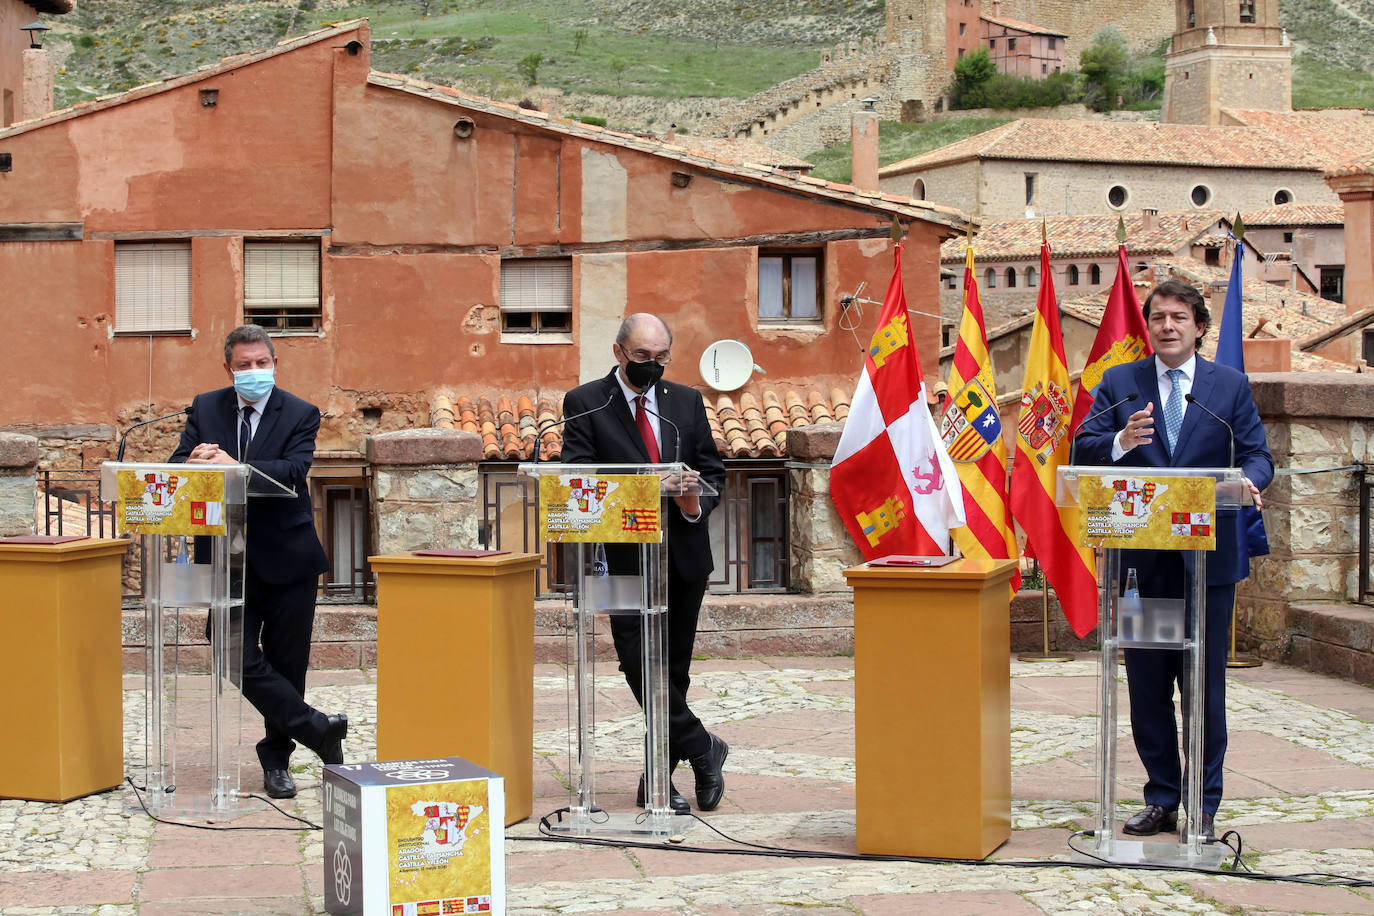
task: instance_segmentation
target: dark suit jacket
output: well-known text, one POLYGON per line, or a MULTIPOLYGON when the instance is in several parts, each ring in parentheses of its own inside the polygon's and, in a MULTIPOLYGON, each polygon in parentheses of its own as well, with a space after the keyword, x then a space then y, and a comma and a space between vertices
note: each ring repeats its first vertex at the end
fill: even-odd
MULTIPOLYGON (((277 387, 271 392, 247 452, 246 463, 297 491, 294 498, 252 495, 276 490, 268 483, 250 481, 247 509, 246 564, 252 573, 268 583, 281 584, 313 578, 330 569, 327 558, 315 531, 307 474, 313 459, 321 412, 315 406, 277 387)), ((233 387, 228 387, 194 397, 180 442, 170 461, 184 463, 197 443, 210 442, 233 454, 237 446, 238 404, 233 387)))
MULTIPOLYGON (((563 402, 564 418, 607 405, 589 416, 567 422, 563 431, 562 463, 648 463, 649 457, 629 405, 613 371, 605 377, 568 391, 563 402)), ((664 463, 679 461, 700 472, 702 480, 719 494, 724 488, 724 467, 711 433, 701 394, 691 387, 660 380, 656 385, 661 439, 660 459, 664 463)), ((719 496, 701 493, 701 518, 695 523, 686 521, 677 509, 666 513, 670 563, 678 574, 686 579, 707 580, 713 569, 707 518, 719 501, 719 496)))
MULTIPOLYGON (((1108 370, 1097 389, 1092 412, 1102 411, 1136 391, 1139 399, 1119 405, 1082 426, 1077 437, 1077 460, 1079 464, 1171 468, 1187 467, 1210 468, 1231 466, 1231 435, 1223 425, 1200 408, 1201 403, 1229 423, 1234 433, 1234 463, 1261 490, 1273 479, 1274 467, 1246 374, 1198 357, 1191 392, 1198 404, 1187 404, 1175 449, 1171 453, 1165 444, 1163 410, 1154 356, 1108 370), (1126 452, 1119 463, 1111 461, 1113 438, 1125 427, 1131 414, 1148 404, 1153 403, 1154 434, 1151 442, 1126 452)), ((1248 576, 1248 560, 1235 510, 1221 510, 1217 516, 1217 539, 1215 551, 1207 556, 1207 585, 1229 585, 1248 576)), ((1123 570, 1129 564, 1140 568, 1142 592, 1153 571, 1150 558, 1133 551, 1130 560, 1123 559, 1123 570)))

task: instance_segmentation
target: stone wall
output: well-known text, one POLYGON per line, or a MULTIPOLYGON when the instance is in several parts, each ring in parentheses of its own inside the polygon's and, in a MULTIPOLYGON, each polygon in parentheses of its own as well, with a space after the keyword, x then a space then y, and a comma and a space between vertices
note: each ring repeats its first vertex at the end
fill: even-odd
POLYGON ((1238 642, 1268 658, 1281 658, 1288 652, 1293 605, 1348 604, 1357 598, 1358 504, 1357 475, 1348 467, 1355 462, 1374 463, 1374 377, 1361 374, 1325 373, 1275 373, 1252 375, 1252 386, 1276 466, 1293 472, 1280 475, 1264 494, 1264 516, 1272 554, 1253 561, 1251 578, 1237 587, 1238 642))
POLYGON ((366 439, 366 458, 372 466, 373 546, 379 555, 425 549, 478 547, 478 530, 482 515, 478 463, 482 455, 481 437, 475 433, 446 429, 413 429, 381 434, 366 439))
POLYGON ((0 536, 4 537, 35 534, 35 517, 34 504, 36 489, 36 467, 38 455, 38 440, 31 436, 0 431, 0 536))
POLYGON ((816 594, 839 592, 848 593, 849 588, 843 577, 844 568, 862 562, 864 558, 853 544, 831 500, 829 487, 830 467, 843 426, 838 422, 794 429, 787 431, 787 444, 790 499, 789 525, 792 591, 816 594))

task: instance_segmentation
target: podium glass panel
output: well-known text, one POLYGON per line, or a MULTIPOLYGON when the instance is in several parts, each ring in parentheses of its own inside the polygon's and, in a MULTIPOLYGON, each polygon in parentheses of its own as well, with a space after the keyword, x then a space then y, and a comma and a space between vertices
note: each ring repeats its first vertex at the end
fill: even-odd
MULTIPOLYGON (((553 549, 566 549, 572 580, 566 604, 569 809, 568 817, 551 825, 554 832, 580 836, 659 838, 681 832, 687 822, 676 820, 669 803, 669 750, 667 648, 667 603, 668 553, 664 524, 667 512, 676 511, 671 497, 685 493, 681 479, 683 464, 590 464, 524 463, 518 469, 539 486, 539 537, 553 549), (597 636, 605 636, 610 619, 637 620, 640 642, 642 717, 622 713, 598 721, 597 636), (646 775, 644 807, 614 811, 598 800, 598 774, 613 778, 618 792, 634 791, 641 773, 646 775)), ((620 678, 614 654, 608 661, 614 678, 620 678)), ((713 492, 707 484, 697 484, 695 492, 713 492)))
MULTIPOLYGON (((1095 859, 1124 864, 1185 865, 1191 867, 1218 867, 1229 851, 1222 844, 1209 844, 1198 831, 1202 813, 1202 768, 1191 763, 1202 760, 1204 707, 1203 685, 1206 638, 1206 575, 1207 549, 1188 550, 1194 572, 1183 596, 1150 594, 1151 584, 1136 582, 1130 568, 1124 568, 1121 547, 1103 547, 1103 542, 1123 544, 1146 525, 1146 518, 1139 517, 1114 530, 1110 524, 1084 524, 1087 536, 1081 543, 1095 549, 1098 566, 1100 666, 1099 670, 1097 763, 1098 795, 1095 859), (1178 841, 1170 841, 1168 833, 1144 840, 1118 834, 1118 825, 1134 811, 1118 810, 1117 756, 1120 735, 1131 735, 1129 720, 1122 724, 1118 688, 1125 675, 1117 660, 1126 648, 1174 651, 1186 653, 1182 744, 1185 761, 1178 841)), ((1162 491, 1173 481, 1199 480, 1214 498, 1214 511, 1232 510, 1252 502, 1241 469, 1066 466, 1059 469, 1057 501, 1059 506, 1083 508, 1080 486, 1090 480, 1102 491, 1112 491, 1120 514, 1136 514, 1153 498, 1154 490, 1135 492, 1134 481, 1143 478, 1162 491)), ((1183 546, 1194 542, 1195 528, 1171 523, 1172 536, 1183 546)), ((1131 549, 1180 549, 1150 543, 1131 549)), ((1215 534, 1215 514, 1209 524, 1215 534)))
POLYGON ((145 626, 144 762, 141 768, 129 765, 146 790, 144 800, 151 813, 195 817, 236 815, 244 811, 240 790, 242 711, 241 683, 246 496, 250 469, 245 465, 144 464, 105 462, 101 475, 102 498, 115 503, 119 530, 140 540, 144 556, 145 626))

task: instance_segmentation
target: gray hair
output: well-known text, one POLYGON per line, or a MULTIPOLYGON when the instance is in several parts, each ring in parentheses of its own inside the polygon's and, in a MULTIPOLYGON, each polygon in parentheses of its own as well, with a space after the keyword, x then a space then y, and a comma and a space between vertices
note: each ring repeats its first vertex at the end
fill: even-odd
POLYGON ((275 357, 275 350, 271 339, 264 327, 254 324, 246 324, 237 327, 228 334, 224 342, 224 359, 226 364, 232 361, 233 348, 238 344, 265 343, 271 356, 275 357))

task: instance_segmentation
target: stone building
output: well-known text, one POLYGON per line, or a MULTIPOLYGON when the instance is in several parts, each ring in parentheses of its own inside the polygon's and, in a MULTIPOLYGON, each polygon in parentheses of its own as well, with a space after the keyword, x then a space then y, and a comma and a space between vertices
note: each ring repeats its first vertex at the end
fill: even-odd
POLYGON ((1339 204, 1304 204, 1286 203, 1242 213, 1247 239, 1261 252, 1273 257, 1270 267, 1270 282, 1315 294, 1335 302, 1343 302, 1346 263, 1344 237, 1344 207, 1339 204))
POLYGON ((70 12, 73 7, 73 0, 0 0, 0 128, 44 114, 52 108, 55 71, 55 64, 50 54, 41 47, 41 32, 31 36, 24 28, 39 21, 39 14, 61 15, 70 12))
POLYGON ((980 23, 983 44, 987 47, 992 61, 1000 73, 1035 79, 1040 79, 1063 70, 1068 36, 1063 32, 1017 20, 984 15, 980 23))
POLYGON ((1161 119, 1167 123, 1221 125, 1223 108, 1252 109, 1286 112, 1291 111, 1292 49, 1285 31, 1279 25, 1279 0, 1176 0, 1176 26, 1166 58, 1166 79, 1161 119))

